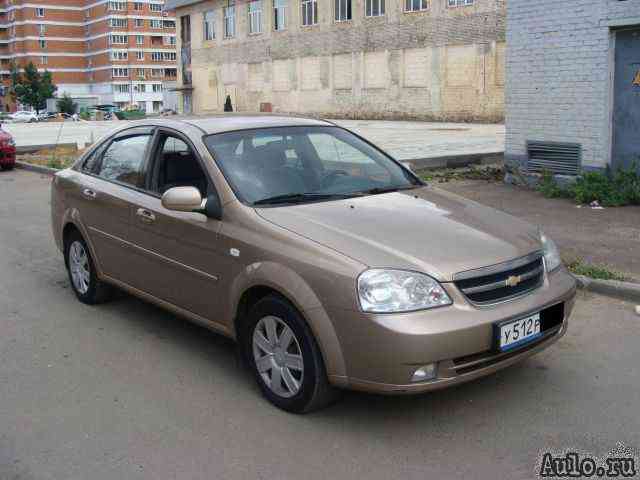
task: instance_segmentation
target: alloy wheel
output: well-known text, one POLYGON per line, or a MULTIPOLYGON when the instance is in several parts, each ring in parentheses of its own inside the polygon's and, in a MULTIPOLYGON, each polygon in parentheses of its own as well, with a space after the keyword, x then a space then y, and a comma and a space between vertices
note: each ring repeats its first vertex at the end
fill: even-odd
POLYGON ((74 287, 79 293, 84 295, 89 290, 90 284, 90 268, 88 256, 84 246, 81 242, 76 240, 69 246, 69 267, 74 287))
POLYGON ((254 330, 252 343, 254 360, 258 372, 265 384, 272 392, 281 397, 286 398, 292 397, 300 391, 304 376, 304 364, 300 345, 292 329, 283 321, 279 318, 274 316, 265 316, 258 321, 254 330))

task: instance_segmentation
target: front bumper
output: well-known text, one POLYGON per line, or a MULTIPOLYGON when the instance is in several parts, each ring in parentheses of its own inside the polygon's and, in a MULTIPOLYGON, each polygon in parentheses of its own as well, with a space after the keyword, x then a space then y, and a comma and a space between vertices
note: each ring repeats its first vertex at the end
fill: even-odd
POLYGON ((563 267, 546 276, 542 286, 523 297, 491 306, 479 307, 471 305, 452 283, 443 284, 453 301, 451 306, 418 312, 376 315, 336 309, 330 312, 340 343, 347 376, 329 375, 330 381, 338 386, 372 392, 396 394, 425 392, 465 382, 500 370, 540 351, 557 341, 567 331, 567 322, 574 304, 576 285, 574 278, 563 267), (543 336, 536 341, 508 353, 501 353, 494 349, 493 324, 504 320, 520 318, 545 309, 559 317, 551 326, 543 331, 543 336), (419 383, 412 383, 411 378, 416 369, 430 363, 438 363, 436 379, 419 383))

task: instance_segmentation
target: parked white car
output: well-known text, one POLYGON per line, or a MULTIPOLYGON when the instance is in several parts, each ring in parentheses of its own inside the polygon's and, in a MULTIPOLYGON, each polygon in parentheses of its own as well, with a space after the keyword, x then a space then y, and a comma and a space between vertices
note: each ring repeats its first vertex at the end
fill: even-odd
POLYGON ((8 116, 9 118, 15 122, 24 122, 29 123, 36 122, 39 120, 38 116, 35 112, 29 111, 18 111, 8 116))

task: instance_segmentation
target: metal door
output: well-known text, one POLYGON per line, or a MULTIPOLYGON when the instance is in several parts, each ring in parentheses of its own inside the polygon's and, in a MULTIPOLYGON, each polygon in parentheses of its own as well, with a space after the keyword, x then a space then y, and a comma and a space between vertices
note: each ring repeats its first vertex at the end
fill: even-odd
POLYGON ((614 102, 613 121, 613 133, 612 166, 616 168, 628 168, 635 164, 639 172, 640 170, 640 29, 624 30, 616 33, 615 50, 614 102))

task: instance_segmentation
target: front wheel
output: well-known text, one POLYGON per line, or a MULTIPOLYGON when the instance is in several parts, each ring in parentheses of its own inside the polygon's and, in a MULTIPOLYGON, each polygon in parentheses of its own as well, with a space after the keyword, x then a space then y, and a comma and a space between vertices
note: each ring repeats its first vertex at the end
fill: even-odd
POLYGON ((294 413, 305 413, 322 408, 332 402, 337 396, 337 390, 329 385, 321 353, 317 344, 307 324, 295 308, 283 298, 275 295, 269 295, 256 303, 250 311, 248 326, 244 341, 249 364, 265 397, 278 408, 294 413))

